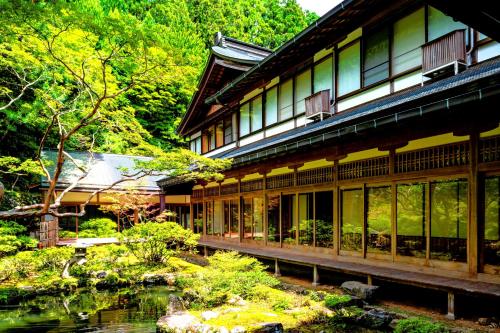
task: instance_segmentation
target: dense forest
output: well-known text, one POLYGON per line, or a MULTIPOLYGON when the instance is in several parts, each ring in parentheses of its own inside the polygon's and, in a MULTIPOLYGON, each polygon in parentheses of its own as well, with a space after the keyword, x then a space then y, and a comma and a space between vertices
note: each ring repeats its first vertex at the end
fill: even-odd
MULTIPOLYGON (((101 94, 109 96, 101 101, 95 118, 87 120, 65 143, 65 150, 85 150, 92 146, 93 151, 138 155, 153 155, 160 151, 168 151, 184 144, 174 130, 185 112, 205 64, 214 33, 220 31, 225 35, 274 49, 296 34, 317 18, 316 14, 303 11, 294 0, 88 0, 46 1, 0 0, 0 120, 0 177, 5 185, 10 187, 19 175, 31 174, 33 184, 41 171, 30 161, 38 155, 39 144, 43 139, 45 148, 56 148, 59 135, 83 120, 101 94)), ((15 184, 20 187, 30 184, 21 180, 15 184)))

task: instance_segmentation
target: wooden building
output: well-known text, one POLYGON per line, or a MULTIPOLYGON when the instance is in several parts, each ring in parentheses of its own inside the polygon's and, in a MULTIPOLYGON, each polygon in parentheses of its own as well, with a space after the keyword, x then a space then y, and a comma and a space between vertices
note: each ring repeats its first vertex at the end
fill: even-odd
POLYGON ((450 317, 454 316, 454 296, 457 291, 500 297, 500 86, 500 27, 491 8, 459 8, 445 1, 422 1, 346 0, 273 53, 219 35, 196 93, 179 129, 181 135, 190 138, 192 150, 211 157, 233 159, 232 169, 225 172, 225 181, 183 185, 176 179, 163 179, 159 183, 167 197, 172 194, 190 195, 190 227, 202 235, 201 244, 210 248, 231 249, 275 260, 277 269, 280 260, 311 266, 314 272, 314 283, 318 282, 318 268, 366 276, 371 283, 372 278, 448 291, 450 317), (229 71, 226 63, 242 63, 241 51, 268 54, 249 68, 229 71))
MULTIPOLYGON (((124 225, 119 216, 104 212, 102 206, 117 205, 124 201, 131 204, 144 205, 157 205, 159 210, 162 203, 160 194, 161 190, 155 182, 160 178, 149 176, 132 182, 123 182, 94 196, 86 207, 86 213, 84 217, 68 217, 46 220, 41 223, 40 240, 43 246, 53 246, 59 241, 58 234, 59 229, 75 232, 78 238, 79 223, 92 218, 108 217, 116 221, 119 227, 124 225)), ((130 173, 134 172, 134 160, 146 161, 152 159, 147 157, 112 154, 94 153, 90 168, 91 170, 86 177, 79 181, 77 186, 75 187, 63 197, 61 211, 78 213, 81 204, 85 203, 96 190, 104 189, 122 178, 122 170, 127 169, 130 173)), ((69 161, 65 161, 56 189, 56 195, 63 191, 81 177, 82 171, 69 161)), ((69 152, 74 160, 80 165, 87 166, 90 158, 89 152, 69 152)), ((48 166, 48 170, 52 175, 58 152, 51 150, 46 150, 42 152, 43 159, 55 162, 48 166)), ((49 184, 47 177, 42 177, 41 188, 42 193, 45 197, 49 184)), ((136 223, 137 214, 133 214, 136 223)))

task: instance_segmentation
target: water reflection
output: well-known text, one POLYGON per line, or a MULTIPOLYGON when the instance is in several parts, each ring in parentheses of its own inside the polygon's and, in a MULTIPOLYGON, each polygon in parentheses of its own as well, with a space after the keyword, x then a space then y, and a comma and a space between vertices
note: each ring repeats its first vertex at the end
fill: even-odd
POLYGON ((114 291, 96 291, 80 290, 70 295, 50 296, 40 296, 29 300, 23 301, 19 304, 6 306, 0 306, 0 332, 148 332, 156 332, 156 322, 158 318, 165 314, 168 306, 168 295, 173 292, 163 285, 153 287, 143 287, 132 289, 122 289, 114 291))

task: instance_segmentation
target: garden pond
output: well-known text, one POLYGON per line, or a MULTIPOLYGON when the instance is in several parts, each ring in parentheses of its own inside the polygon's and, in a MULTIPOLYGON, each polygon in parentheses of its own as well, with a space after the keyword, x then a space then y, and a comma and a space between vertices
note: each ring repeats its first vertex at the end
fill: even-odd
POLYGON ((156 332, 156 323, 159 317, 165 315, 168 307, 168 295, 174 292, 168 287, 164 286, 142 286, 133 288, 124 288, 112 291, 108 290, 104 291, 80 289, 73 293, 47 296, 40 296, 11 305, 0 305, 0 332, 135 332, 156 332))

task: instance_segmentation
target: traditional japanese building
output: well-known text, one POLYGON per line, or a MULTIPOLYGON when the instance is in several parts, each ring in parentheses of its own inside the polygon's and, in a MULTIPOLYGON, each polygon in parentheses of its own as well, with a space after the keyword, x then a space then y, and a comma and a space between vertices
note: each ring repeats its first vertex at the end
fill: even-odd
POLYGON ((499 21, 493 9, 463 7, 444 1, 422 1, 346 0, 274 52, 218 35, 208 63, 187 113, 178 129, 181 135, 190 139, 192 151, 214 158, 231 158, 233 163, 223 182, 183 184, 176 179, 164 179, 159 182, 166 197, 177 194, 190 195, 189 212, 190 227, 202 235, 200 245, 218 249, 231 249, 275 260, 277 269, 280 260, 312 266, 316 283, 318 268, 366 276, 369 282, 376 279, 442 290, 449 294, 449 314, 453 317, 454 293, 461 292, 500 296, 500 66, 499 21))

